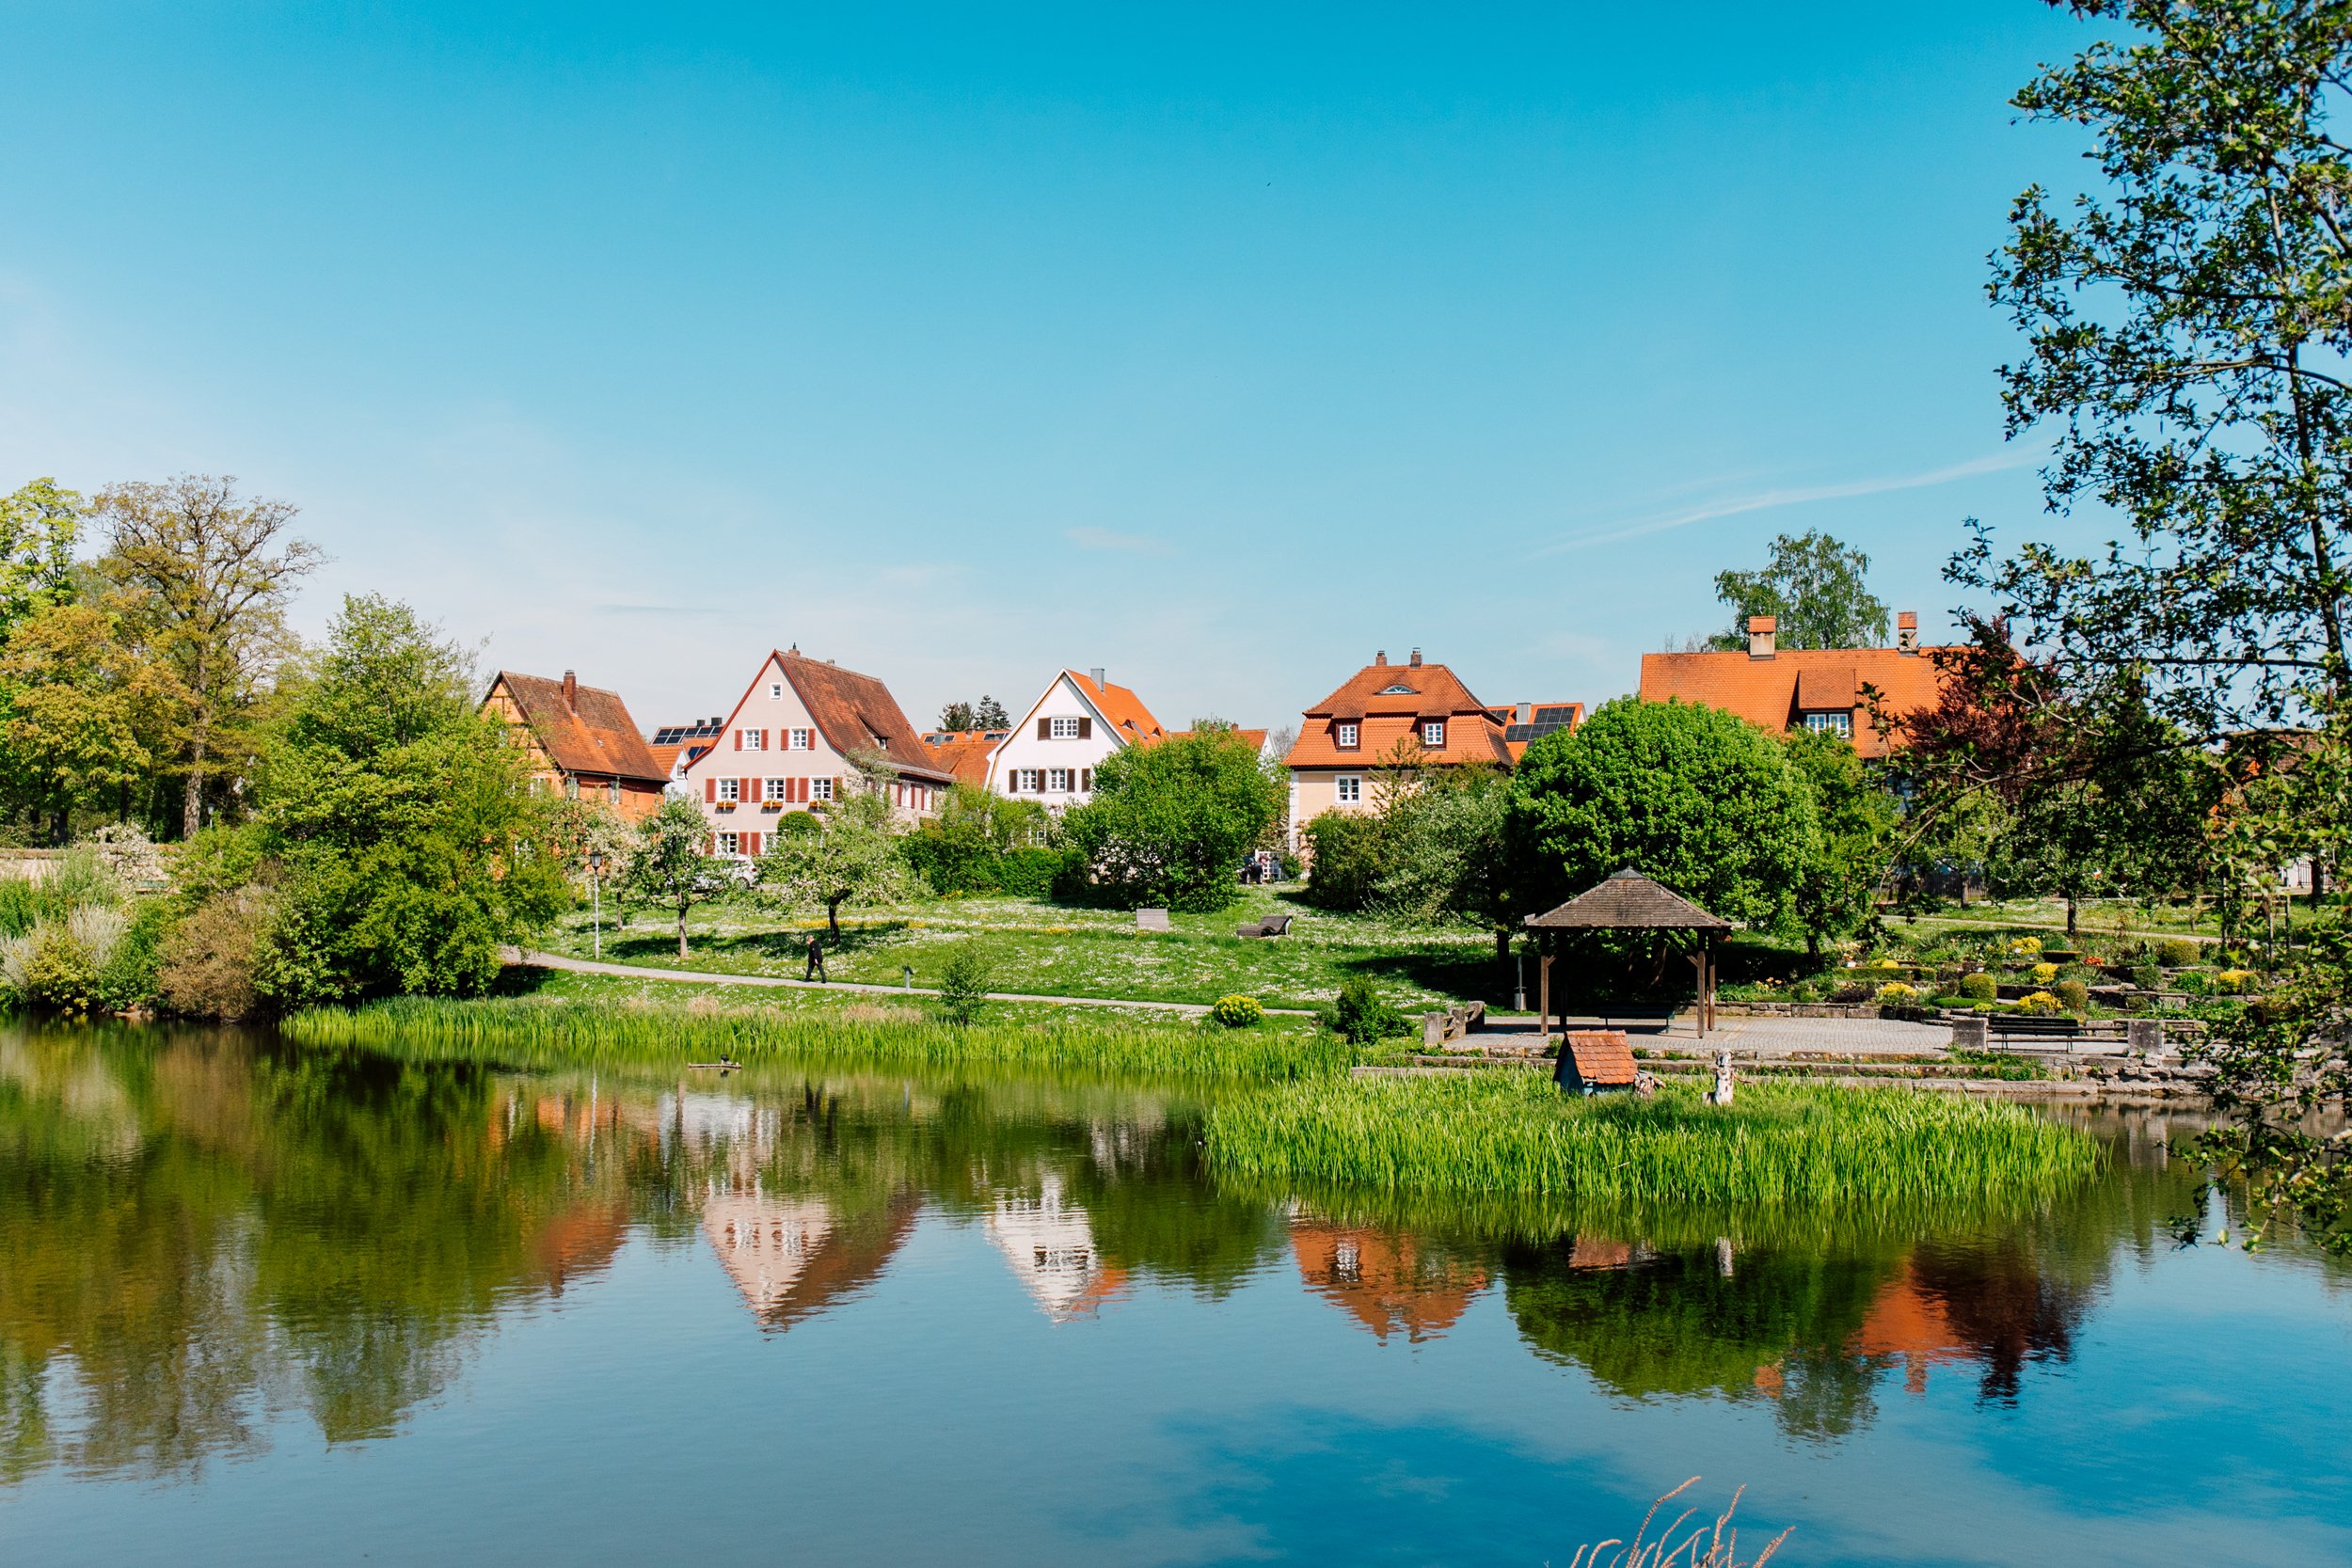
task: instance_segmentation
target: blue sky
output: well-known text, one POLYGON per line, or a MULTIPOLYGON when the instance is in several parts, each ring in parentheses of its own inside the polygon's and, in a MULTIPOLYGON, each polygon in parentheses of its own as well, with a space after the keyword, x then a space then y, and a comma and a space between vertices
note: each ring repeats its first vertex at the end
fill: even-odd
POLYGON ((1880 594, 1937 630, 1955 595, 1938 578, 1965 516, 2071 539, 2085 526, 2042 518, 2031 448, 2002 443, 1994 370, 2015 341, 1982 289, 2011 197, 2029 181, 2080 182, 2063 133, 2012 124, 2007 95, 2080 40, 2074 24, 2027 0, 1878 6, 1121 8, 10 4, 0 20, 0 483, 48 472, 79 486, 196 468, 294 500, 333 562, 303 601, 314 629, 346 590, 405 596, 505 666, 620 687, 644 724, 726 707, 767 648, 787 642, 886 676, 919 724, 949 697, 992 690, 1018 707, 1061 665, 1105 665, 1166 719, 1282 724, 1380 648, 1450 661, 1485 700, 1601 699, 1632 689, 1641 653, 1721 624, 1712 574, 1758 562, 1772 534, 1820 526, 1869 551, 1880 594))

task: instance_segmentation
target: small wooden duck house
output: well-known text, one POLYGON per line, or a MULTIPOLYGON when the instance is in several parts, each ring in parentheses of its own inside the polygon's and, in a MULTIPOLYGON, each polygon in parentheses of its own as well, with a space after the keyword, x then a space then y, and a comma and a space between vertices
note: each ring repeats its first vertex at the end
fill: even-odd
POLYGON ((1570 1031, 1564 1036, 1555 1071, 1555 1080, 1565 1093, 1590 1095, 1597 1092, 1631 1090, 1636 1084, 1637 1069, 1626 1031, 1621 1030, 1570 1031))

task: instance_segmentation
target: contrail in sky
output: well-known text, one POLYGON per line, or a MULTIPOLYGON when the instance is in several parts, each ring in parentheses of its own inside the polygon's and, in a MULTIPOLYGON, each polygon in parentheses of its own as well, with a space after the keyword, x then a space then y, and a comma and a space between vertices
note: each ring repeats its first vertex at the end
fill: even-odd
POLYGON ((1722 499, 1602 532, 1579 536, 1535 550, 1536 558, 1660 532, 1704 521, 1791 505, 1933 486, 1966 477, 2027 466, 2042 460, 2043 453, 2028 451, 2001 453, 1917 474, 1800 488, 1772 490, 1722 499))

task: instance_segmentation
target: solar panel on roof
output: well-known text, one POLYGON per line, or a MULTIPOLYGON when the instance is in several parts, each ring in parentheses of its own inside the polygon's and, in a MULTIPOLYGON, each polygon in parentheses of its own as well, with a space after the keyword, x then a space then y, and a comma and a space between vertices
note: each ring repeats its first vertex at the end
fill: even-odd
POLYGON ((1535 707, 1534 715, 1534 721, 1538 725, 1546 724, 1563 725, 1571 721, 1575 710, 1573 705, 1567 705, 1535 707))

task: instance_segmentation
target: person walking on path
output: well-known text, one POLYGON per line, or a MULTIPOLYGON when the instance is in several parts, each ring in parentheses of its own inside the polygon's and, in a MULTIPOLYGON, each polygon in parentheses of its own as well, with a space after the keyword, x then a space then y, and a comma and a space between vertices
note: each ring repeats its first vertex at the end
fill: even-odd
POLYGON ((824 953, 818 938, 815 933, 811 933, 806 940, 806 969, 803 980, 814 981, 830 981, 826 973, 824 953))

